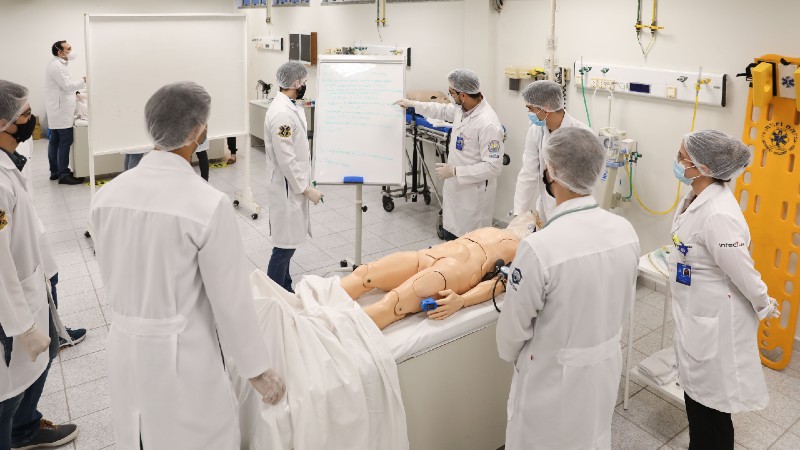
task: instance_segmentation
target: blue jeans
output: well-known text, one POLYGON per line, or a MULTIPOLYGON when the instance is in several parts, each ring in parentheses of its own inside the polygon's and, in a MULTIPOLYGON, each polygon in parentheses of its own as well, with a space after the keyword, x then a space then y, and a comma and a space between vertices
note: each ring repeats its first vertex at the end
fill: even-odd
POLYGON ((288 291, 294 293, 292 286, 292 281, 289 270, 291 258, 297 249, 285 249, 274 247, 272 253, 270 260, 268 264, 267 276, 288 291))
POLYGON ((51 129, 51 134, 48 146, 48 156, 51 176, 55 176, 60 179, 70 175, 69 164, 69 157, 70 151, 73 141, 73 128, 67 128, 63 129, 51 129))
MULTIPOLYGON (((37 380, 28 387, 25 391, 13 398, 0 402, 0 450, 6 450, 12 447, 22 447, 28 444, 40 430, 40 422, 42 415, 37 409, 52 361, 57 356, 59 347, 56 328, 51 314, 49 324, 49 335, 51 339, 48 364, 44 371, 37 380)), ((5 338, 2 345, 7 349, 13 346, 13 338, 5 338)), ((5 363, 4 359, 0 363, 5 363)))
POLYGON ((124 161, 124 171, 130 170, 137 166, 143 157, 144 157, 145 153, 140 153, 138 154, 125 154, 124 161))

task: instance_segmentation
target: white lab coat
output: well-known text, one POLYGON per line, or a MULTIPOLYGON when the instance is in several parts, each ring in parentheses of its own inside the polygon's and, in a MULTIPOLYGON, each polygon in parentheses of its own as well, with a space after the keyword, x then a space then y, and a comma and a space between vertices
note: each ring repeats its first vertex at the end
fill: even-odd
MULTIPOLYGON (((530 449, 565 450, 610 448, 611 422, 622 370, 621 329, 634 297, 640 251, 637 235, 629 222, 602 209, 596 208, 563 215, 520 243, 511 270, 504 305, 497 324, 497 344, 501 359, 516 362, 509 396, 506 446, 507 450, 530 449)), ((567 201, 554 210, 554 214, 594 204, 594 199, 589 196, 567 201)))
MULTIPOLYGON (((40 331, 47 334, 49 329, 49 311, 42 257, 39 240, 42 231, 33 204, 33 200, 26 188, 24 178, 4 150, 0 150, 0 209, 4 214, 4 222, 0 224, 0 323, 7 337, 17 336, 30 329, 35 323, 40 331)), ((0 402, 14 397, 28 388, 44 371, 49 360, 47 351, 40 353, 33 363, 19 341, 13 343, 10 365, 6 366, 2 350, 0 350, 0 402)))
POLYGON ((186 160, 172 152, 154 151, 146 155, 137 167, 120 175, 97 192, 92 203, 91 214, 97 257, 111 310, 112 321, 108 341, 108 370, 112 404, 112 417, 117 446, 121 450, 138 450, 140 433, 145 449, 238 449, 239 433, 236 400, 224 369, 220 343, 225 357, 234 359, 242 376, 249 379, 267 370, 266 347, 257 324, 240 235, 230 199, 198 176, 186 160))
MULTIPOLYGON (((40 246, 42 257, 44 273, 49 281, 58 271, 57 264, 48 239, 45 227, 41 222, 37 213, 36 218, 39 222, 40 236, 40 246)), ((24 155, 28 160, 21 173, 25 183, 25 186, 32 199, 33 195, 33 183, 32 179, 33 153, 33 142, 32 138, 19 144, 15 152, 24 155)))
MULTIPOLYGON (((514 200, 514 215, 521 215, 528 211, 536 211, 543 222, 548 220, 556 206, 555 198, 547 194, 542 175, 545 168, 544 152, 542 151, 549 140, 551 133, 547 127, 531 125, 528 131, 522 161, 522 167, 519 173, 516 185, 514 200)), ((575 127, 592 130, 587 126, 566 112, 559 128, 575 127)))
POLYGON ((72 128, 73 124, 76 107, 76 92, 86 87, 86 83, 82 78, 76 81, 72 79, 68 69, 68 62, 55 56, 48 65, 46 70, 45 85, 46 106, 48 125, 49 129, 61 129, 72 128))
POLYGON ((485 98, 476 106, 466 114, 459 105, 430 102, 413 102, 416 112, 428 118, 453 122, 452 134, 449 147, 448 163, 456 167, 456 176, 445 180, 443 186, 443 228, 458 237, 476 229, 492 225, 497 183, 497 176, 501 173, 504 150, 504 133, 502 125, 496 113, 485 98), (463 138, 463 149, 457 150, 457 141, 459 137, 463 138))
POLYGON ((671 232, 690 248, 684 262, 691 267, 691 287, 676 281, 677 262, 684 263, 683 256, 678 250, 670 252, 670 278, 675 324, 675 349, 678 361, 680 381, 687 395, 703 405, 723 412, 732 413, 762 409, 768 405, 768 393, 761 365, 757 342, 758 320, 767 314, 769 303, 767 287, 754 267, 749 251, 750 233, 737 201, 729 190, 720 184, 713 183, 695 197, 692 191, 684 198, 674 218, 671 232))
POLYGON ((271 239, 275 247, 287 249, 298 248, 305 240, 307 235, 311 235, 309 209, 309 202, 302 193, 311 185, 311 166, 309 144, 307 136, 307 125, 304 111, 284 94, 278 92, 269 107, 265 119, 264 128, 265 146, 269 164, 268 178, 269 222, 271 239))

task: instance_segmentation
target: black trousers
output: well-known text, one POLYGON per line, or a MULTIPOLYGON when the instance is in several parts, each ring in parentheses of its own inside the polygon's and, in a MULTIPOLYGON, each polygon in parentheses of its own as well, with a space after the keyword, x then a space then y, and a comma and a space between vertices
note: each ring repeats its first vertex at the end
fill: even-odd
POLYGON ((689 423, 689 429, 690 439, 689 450, 732 450, 734 447, 734 429, 730 413, 721 412, 703 405, 697 402, 684 393, 687 415, 689 423))
POLYGON ((208 181, 209 177, 209 159, 206 151, 196 153, 198 159, 201 176, 204 180, 208 181))
POLYGON ((227 137, 226 140, 227 146, 232 155, 234 155, 237 153, 236 142, 236 137, 227 137))

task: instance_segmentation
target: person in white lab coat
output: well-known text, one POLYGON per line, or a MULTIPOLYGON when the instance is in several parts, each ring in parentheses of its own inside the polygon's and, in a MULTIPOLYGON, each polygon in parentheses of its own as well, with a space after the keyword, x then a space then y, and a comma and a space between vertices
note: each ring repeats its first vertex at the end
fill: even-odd
POLYGON ((47 299, 45 267, 51 254, 42 245, 43 228, 34 208, 32 196, 22 174, 28 158, 16 152, 20 142, 28 141, 36 121, 27 102, 28 90, 17 84, 0 79, 0 343, 3 349, 0 365, 0 448, 35 448, 58 445, 72 441, 77 437, 77 428, 74 424, 56 425, 43 419, 37 408, 46 380, 51 360, 57 353, 58 345, 47 299))
POLYGON ((289 292, 293 292, 290 270, 291 259, 297 249, 311 233, 309 210, 309 201, 317 205, 325 194, 313 186, 307 126, 304 110, 295 104, 295 99, 302 99, 305 93, 308 74, 304 65, 296 61, 289 61, 278 68, 276 78, 280 89, 267 110, 264 126, 265 145, 268 162, 268 184, 270 236, 274 246, 267 270, 267 275, 289 292))
POLYGON ((543 228, 520 242, 510 273, 504 305, 497 324, 497 344, 500 357, 515 364, 509 399, 506 450, 550 449, 569 450, 610 448, 611 423, 622 371, 621 330, 634 296, 640 252, 638 237, 627 220, 599 208, 591 193, 599 178, 604 164, 604 150, 594 134, 582 128, 572 127, 554 131, 544 149, 545 187, 556 200, 557 206, 543 228))
POLYGON ((197 176, 189 161, 206 134, 211 98, 201 86, 188 81, 162 86, 145 104, 145 121, 156 148, 145 156, 137 167, 123 173, 99 190, 92 201, 91 220, 98 261, 111 311, 111 326, 108 339, 108 372, 112 403, 112 416, 117 448, 122 450, 143 449, 239 449, 239 437, 236 399, 223 365, 223 355, 234 360, 241 376, 248 379, 265 401, 274 404, 281 399, 285 387, 266 359, 266 347, 257 322, 240 235, 230 198, 197 176))
POLYGON ((538 216, 540 226, 548 220, 556 206, 556 200, 545 191, 544 179, 542 173, 545 167, 542 149, 544 148, 555 130, 562 128, 576 127, 589 130, 588 126, 571 116, 565 109, 563 91, 561 85, 549 80, 542 80, 531 83, 523 90, 522 95, 527 107, 529 118, 532 124, 527 133, 521 169, 518 176, 514 198, 514 206, 513 215, 519 215, 529 211, 534 211, 538 216))
POLYGON ((68 62, 76 59, 77 51, 67 42, 62 40, 54 43, 50 49, 54 57, 46 68, 45 85, 46 107, 50 137, 48 149, 48 155, 50 166, 50 180, 59 180, 59 184, 81 184, 85 179, 74 177, 69 169, 69 155, 73 140, 73 128, 76 105, 76 92, 86 87, 85 77, 78 80, 73 80, 68 69, 68 62))
POLYGON ((406 108, 415 108, 416 112, 426 117, 453 123, 447 163, 438 163, 435 172, 444 181, 443 192, 443 224, 445 239, 449 241, 479 228, 492 226, 497 182, 497 178, 501 172, 504 152, 504 131, 498 116, 481 93, 479 76, 469 69, 457 69, 448 74, 449 92, 455 104, 412 101, 404 98, 396 103, 406 108))
POLYGON ((732 449, 734 445, 734 431, 730 413, 764 409, 769 401, 757 344, 757 331, 760 320, 780 317, 778 303, 770 297, 749 253, 750 233, 738 202, 724 183, 736 177, 752 160, 752 150, 740 141, 715 130, 704 130, 685 135, 673 165, 676 178, 692 187, 676 211, 671 230, 676 248, 670 255, 670 283, 675 323, 675 347, 681 384, 685 392, 686 410, 689 422, 690 449, 732 449))

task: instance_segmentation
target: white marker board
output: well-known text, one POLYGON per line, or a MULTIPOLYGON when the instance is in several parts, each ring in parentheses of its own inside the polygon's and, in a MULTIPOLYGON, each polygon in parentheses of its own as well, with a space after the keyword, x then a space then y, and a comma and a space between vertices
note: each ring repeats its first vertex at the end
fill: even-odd
POLYGON ((314 179, 320 184, 341 184, 347 176, 363 177, 364 184, 383 185, 398 185, 404 182, 404 168, 405 111, 393 103, 405 96, 405 59, 401 56, 371 56, 328 55, 318 58, 318 88, 315 108, 314 135, 314 179))
POLYGON ((187 15, 86 15, 85 21, 87 72, 89 99, 89 145, 93 154, 97 155, 152 148, 152 141, 147 131, 144 118, 145 104, 155 91, 167 84, 180 81, 193 81, 204 87, 212 98, 209 126, 209 139, 248 134, 246 77, 247 73, 247 16, 230 14, 191 14, 187 15))

